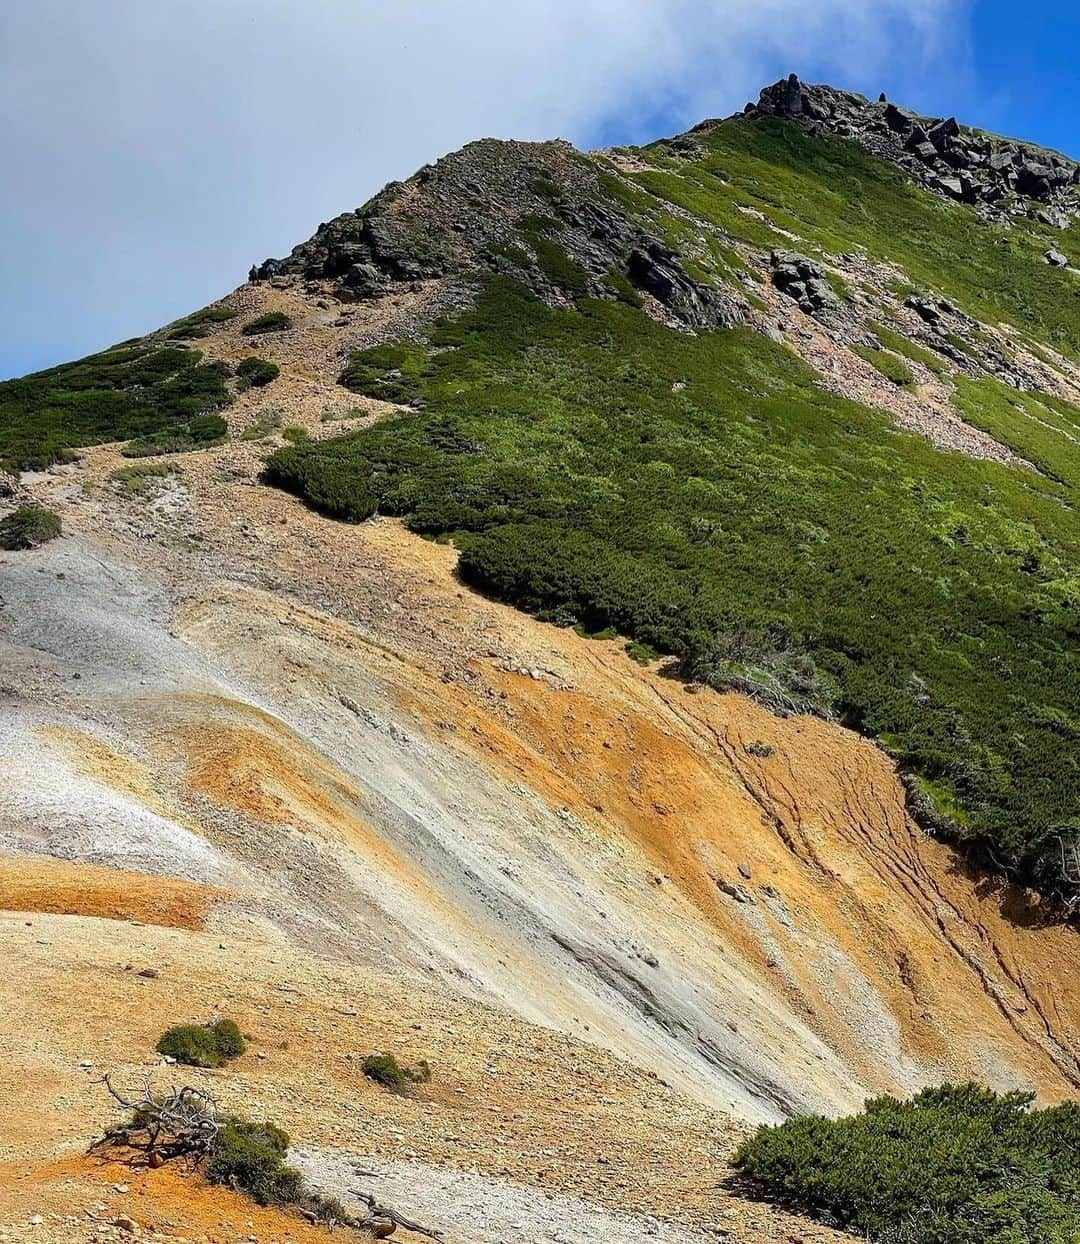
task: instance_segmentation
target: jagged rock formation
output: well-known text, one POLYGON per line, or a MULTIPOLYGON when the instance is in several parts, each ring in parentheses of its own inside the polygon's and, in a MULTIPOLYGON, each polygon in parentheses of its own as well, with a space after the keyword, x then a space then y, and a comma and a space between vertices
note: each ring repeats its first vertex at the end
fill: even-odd
POLYGON ((747 104, 744 114, 779 116, 854 139, 872 153, 899 166, 918 183, 943 196, 972 204, 991 215, 1026 214, 1036 202, 1035 214, 1043 223, 1064 228, 1080 211, 1080 165, 1051 150, 961 126, 954 117, 932 119, 881 98, 873 103, 863 95, 822 85, 805 84, 793 75, 763 89, 756 104, 747 104))
POLYGON ((335 296, 349 300, 371 299, 420 282, 487 271, 522 277, 539 296, 557 305, 578 293, 608 299, 618 298, 617 275, 660 304, 668 318, 689 327, 731 326, 742 318, 746 305, 736 296, 693 279, 674 250, 601 194, 599 168, 566 142, 525 143, 483 139, 424 167, 405 183, 392 183, 363 207, 321 225, 313 237, 282 259, 269 259, 251 269, 251 280, 298 278, 329 282, 335 296))
POLYGON ((790 251, 772 251, 771 259, 773 284, 783 293, 794 300, 805 313, 823 318, 839 310, 840 301, 832 289, 821 266, 806 256, 790 251))

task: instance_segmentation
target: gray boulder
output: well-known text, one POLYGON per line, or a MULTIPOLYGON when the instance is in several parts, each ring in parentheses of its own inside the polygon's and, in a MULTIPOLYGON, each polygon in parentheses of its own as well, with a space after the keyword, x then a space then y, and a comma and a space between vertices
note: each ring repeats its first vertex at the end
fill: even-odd
POLYGON ((1049 248, 1044 255, 1044 259, 1047 264, 1053 267, 1067 267, 1069 263, 1068 258, 1061 251, 1054 248, 1049 248))

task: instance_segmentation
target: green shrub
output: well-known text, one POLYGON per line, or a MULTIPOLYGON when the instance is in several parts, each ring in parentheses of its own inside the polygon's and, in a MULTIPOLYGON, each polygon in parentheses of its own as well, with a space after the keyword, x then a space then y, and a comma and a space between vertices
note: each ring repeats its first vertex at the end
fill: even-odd
POLYGON ((868 362, 885 377, 898 387, 909 388, 914 387, 915 381, 914 376, 901 358, 891 352, 870 347, 856 345, 852 347, 855 353, 868 362))
POLYGON ((204 1025, 185 1024, 172 1027, 163 1034, 156 1047, 158 1053, 174 1058, 178 1062, 203 1068, 216 1068, 245 1052, 246 1045, 238 1026, 231 1019, 220 1019, 210 1024, 204 1025))
POLYGON ((242 360, 236 367, 236 373, 238 380, 237 388, 241 390, 251 387, 262 387, 276 379, 280 371, 279 367, 273 363, 254 356, 249 356, 242 360))
POLYGON ((412 404, 420 396, 423 376, 427 366, 427 350, 412 342, 401 342, 390 345, 382 345, 353 352, 346 367, 339 377, 339 383, 353 392, 381 400, 401 404, 412 404))
POLYGON ((281 415, 278 410, 272 409, 266 411, 251 425, 240 434, 242 440, 246 441, 262 439, 281 429, 281 415))
POLYGON ((431 1077, 431 1069, 426 1060, 421 1060, 414 1069, 401 1066, 393 1054, 380 1053, 367 1056, 362 1065, 363 1074, 375 1082, 396 1092, 401 1092, 410 1085, 428 1082, 431 1077))
POLYGON ((202 413, 226 407, 231 399, 225 383, 230 372, 223 363, 203 363, 200 352, 177 346, 161 347, 148 340, 111 350, 16 380, 0 383, 0 468, 43 469, 55 462, 73 459, 72 447, 141 437, 178 429, 202 413))
POLYGON ((245 1193, 261 1206, 294 1204, 301 1198, 304 1190, 303 1179, 299 1172, 284 1161, 290 1142, 288 1134, 270 1122, 252 1123, 233 1118, 227 1121, 219 1130, 206 1171, 206 1177, 210 1183, 225 1185, 245 1193))
POLYGON ((219 416, 209 414, 200 416, 188 423, 166 432, 160 432, 128 442, 121 450, 123 456, 135 458, 166 454, 184 453, 207 448, 220 444, 224 441, 228 430, 227 422, 219 416))
POLYGON ((235 317, 236 312, 226 307, 217 306, 206 308, 182 319, 167 327, 164 331, 165 338, 180 340, 202 339, 209 335, 214 325, 228 321, 235 317))
POLYGON ((119 491, 134 494, 141 494, 146 491, 149 481, 174 477, 181 472, 175 464, 154 462, 152 463, 135 463, 129 466, 118 468, 110 473, 110 480, 113 481, 119 491))
POLYGON ((271 1122, 254 1123, 234 1117, 225 1121, 218 1132, 205 1171, 207 1181, 245 1194, 261 1206, 296 1207, 312 1220, 331 1226, 339 1223, 351 1226, 354 1221, 339 1200, 311 1192, 299 1171, 285 1162, 291 1140, 287 1133, 271 1122))
POLYGON ((40 505, 32 503, 20 506, 0 520, 0 548, 11 550, 33 549, 58 537, 61 533, 61 520, 56 513, 40 505))
POLYGON ((243 336, 252 336, 284 331, 292 326, 291 316, 279 311, 266 313, 245 324, 242 329, 243 336))
POLYGON ((997 1094, 973 1084, 927 1089, 905 1103, 888 1096, 867 1101, 863 1114, 838 1120, 811 1115, 761 1129, 735 1153, 734 1166, 772 1199, 819 1214, 829 1222, 890 1244, 1074 1244, 1080 1237, 1080 1105, 1069 1103, 1046 1110, 1029 1110, 1033 1094, 1017 1093, 997 1094))

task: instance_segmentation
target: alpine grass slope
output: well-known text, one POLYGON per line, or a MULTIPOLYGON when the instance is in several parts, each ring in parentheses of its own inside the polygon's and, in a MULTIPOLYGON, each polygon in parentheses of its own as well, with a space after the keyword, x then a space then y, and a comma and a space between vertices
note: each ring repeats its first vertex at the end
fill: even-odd
POLYGON ((475 144, 325 227, 286 261, 266 263, 254 276, 328 279, 364 298, 397 281, 453 274, 469 287, 469 305, 412 334, 351 354, 340 383, 411 410, 339 440, 286 447, 271 458, 267 477, 328 513, 355 522, 377 512, 402 516, 413 530, 459 544, 462 575, 470 584, 559 624, 624 633, 642 654, 674 654, 685 677, 757 696, 781 710, 829 714, 877 739, 901 763, 923 823, 981 849, 988 864, 1016 872, 1071 907, 1080 895, 1076 653, 1078 427, 1075 381, 1063 382, 1080 350, 1080 239, 1072 171, 1054 184, 1056 228, 1038 201, 1015 191, 994 205, 948 202, 851 137, 758 110, 640 150, 581 155, 562 148, 475 144), (910 363, 948 387, 953 411, 1001 452, 967 456, 898 429, 886 413, 824 390, 820 376, 765 333, 754 260, 840 343, 850 345, 899 388, 916 386, 910 363), (1048 249, 1069 257, 1064 267, 1046 261, 1048 249))

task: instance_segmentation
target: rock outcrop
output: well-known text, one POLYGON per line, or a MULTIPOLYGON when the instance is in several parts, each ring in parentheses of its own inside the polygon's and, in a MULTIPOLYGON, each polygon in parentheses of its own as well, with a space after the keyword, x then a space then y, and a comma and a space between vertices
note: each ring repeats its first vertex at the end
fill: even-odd
POLYGON ((406 182, 392 183, 366 205, 319 226, 314 236, 282 259, 269 259, 251 268, 250 280, 328 282, 335 297, 361 301, 430 280, 473 276, 479 271, 514 275, 550 304, 561 305, 582 295, 610 300, 621 295, 611 279, 613 271, 632 282, 663 319, 686 328, 731 326, 743 318, 746 304, 732 291, 708 285, 690 275, 677 251, 644 229, 603 192, 599 168, 565 142, 527 143, 483 139, 426 166, 406 182))
POLYGON ((1063 228, 1080 213, 1080 165, 1051 150, 962 127, 954 118, 930 118, 883 99, 873 102, 862 95, 822 85, 805 84, 793 75, 763 89, 756 104, 747 104, 744 114, 777 116, 854 139, 873 154, 898 165, 918 183, 942 196, 974 205, 985 214, 998 217, 1032 212, 1042 223, 1063 228))
POLYGON ((806 256, 792 251, 773 251, 771 256, 772 282, 782 293, 796 301, 802 311, 808 314, 823 318, 840 309, 840 302, 820 265, 806 256))

